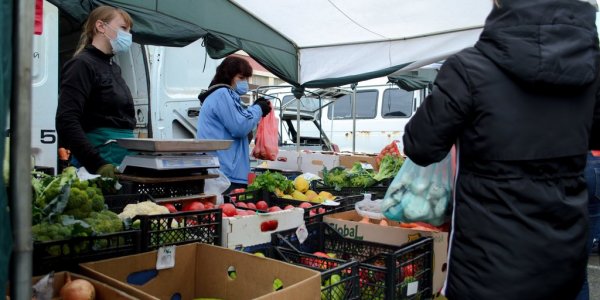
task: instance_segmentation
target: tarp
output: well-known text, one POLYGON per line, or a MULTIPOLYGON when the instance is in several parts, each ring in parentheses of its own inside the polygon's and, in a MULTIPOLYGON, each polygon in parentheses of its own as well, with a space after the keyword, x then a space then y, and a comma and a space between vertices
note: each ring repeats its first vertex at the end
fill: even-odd
POLYGON ((375 1, 353 0, 223 0, 215 1, 179 0, 80 0, 48 0, 65 13, 81 23, 92 8, 102 4, 117 6, 127 10, 134 19, 134 40, 139 43, 180 46, 203 37, 209 54, 213 58, 222 58, 238 50, 243 50, 275 75, 292 84, 308 87, 324 87, 341 85, 387 75, 410 65, 415 66, 421 61, 433 62, 474 44, 480 33, 486 17, 491 8, 492 1, 472 0, 379 0, 375 1))
MULTIPOLYGON (((6 151, 4 142, 6 137, 5 131, 8 112, 8 107, 11 96, 12 74, 12 46, 13 27, 12 22, 13 4, 13 0, 0 0, 0 32, 3 32, 0 36, 0 129, 0 138, 2 138, 2 142, 0 142, 0 170, 4 170, 4 152, 6 151)), ((5 182, 4 171, 0 183, 0 296, 3 298, 6 293, 5 289, 7 285, 9 262, 11 256, 12 246, 12 234, 9 211, 7 205, 8 200, 5 182)))

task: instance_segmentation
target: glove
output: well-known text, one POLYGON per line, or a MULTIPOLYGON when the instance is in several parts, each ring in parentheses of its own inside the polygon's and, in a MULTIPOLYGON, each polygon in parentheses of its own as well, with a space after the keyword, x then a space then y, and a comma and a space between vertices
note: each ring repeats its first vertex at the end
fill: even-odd
POLYGON ((262 117, 265 117, 272 109, 270 105, 270 101, 266 99, 261 97, 262 98, 258 98, 254 103, 254 105, 259 105, 262 111, 262 117))
POLYGON ((117 167, 112 164, 105 164, 101 166, 100 166, 97 171, 96 173, 101 176, 111 178, 116 180, 117 178, 116 179, 117 167))

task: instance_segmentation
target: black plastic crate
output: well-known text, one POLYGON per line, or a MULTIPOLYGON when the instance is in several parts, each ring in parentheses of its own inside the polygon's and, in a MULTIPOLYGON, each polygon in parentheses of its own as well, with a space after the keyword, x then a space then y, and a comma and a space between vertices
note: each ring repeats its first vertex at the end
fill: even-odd
POLYGON ((318 193, 324 191, 331 193, 336 196, 342 196, 361 195, 367 193, 372 194, 372 199, 383 199, 388 189, 391 182, 390 180, 386 180, 374 186, 365 188, 357 187, 344 187, 339 189, 329 186, 323 185, 325 184, 321 181, 316 180, 311 182, 311 189, 318 193))
POLYGON ((140 251, 140 230, 130 230, 121 232, 84 237, 75 237, 63 240, 43 242, 34 242, 33 247, 33 275, 39 275, 54 271, 76 271, 79 263, 99 260, 135 254, 140 251))
POLYGON ((273 246, 269 243, 262 243, 264 244, 252 245, 254 246, 239 247, 235 248, 235 250, 245 252, 251 254, 255 254, 258 252, 262 253, 265 257, 271 258, 275 258, 274 253, 273 246))
POLYGON ((346 238, 342 236, 328 224, 324 223, 307 224, 308 238, 301 244, 296 234, 296 229, 272 233, 272 246, 277 247, 284 247, 306 253, 322 252, 336 254, 337 258, 345 261, 354 260, 358 261, 359 282, 361 299, 429 299, 433 293, 432 289, 433 263, 433 241, 430 237, 422 238, 410 243, 400 246, 394 246, 346 238), (416 293, 407 295, 410 282, 417 282, 416 293), (412 277, 408 274, 406 266, 412 266, 412 277))
POLYGON ((146 194, 156 198, 164 198, 184 196, 199 194, 203 193, 204 189, 204 180, 198 179, 190 180, 170 182, 152 183, 144 183, 125 180, 120 180, 119 183, 123 186, 119 191, 120 194, 146 194))
POLYGON ((167 214, 137 216, 133 218, 133 226, 137 226, 135 222, 139 221, 139 227, 141 231, 141 251, 150 251, 166 245, 178 245, 197 242, 216 245, 220 246, 222 237, 222 209, 211 209, 209 210, 179 212, 167 214))
POLYGON ((273 249, 276 259, 282 260, 289 263, 310 268, 321 272, 321 299, 339 300, 344 299, 360 299, 358 265, 358 261, 345 261, 333 258, 328 258, 281 247, 274 247, 273 249))
MULTIPOLYGON (((386 281, 388 297, 393 297, 393 299, 428 299, 432 297, 433 291, 432 287, 433 281, 433 240, 430 236, 426 238, 422 238, 406 244, 399 250, 390 255, 382 255, 366 260, 365 263, 376 264, 383 262, 389 266, 395 266, 388 269, 391 271, 387 277, 386 281)), ((369 288, 373 284, 367 280, 363 282, 365 287, 369 288)))
POLYGON ((254 174, 259 175, 264 173, 267 171, 274 173, 276 172, 281 174, 288 179, 293 181, 295 178, 303 174, 303 172, 299 171, 291 171, 281 170, 271 169, 253 168, 252 171, 254 174))
POLYGON ((135 204, 140 202, 149 201, 153 201, 152 197, 146 194, 118 194, 114 195, 104 195, 104 200, 109 210, 118 214, 123 212, 125 206, 129 204, 135 204))

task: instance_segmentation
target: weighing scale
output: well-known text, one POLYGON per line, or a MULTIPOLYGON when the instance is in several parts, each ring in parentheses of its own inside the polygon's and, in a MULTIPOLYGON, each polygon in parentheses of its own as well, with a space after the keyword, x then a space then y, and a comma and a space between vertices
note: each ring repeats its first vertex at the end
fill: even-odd
POLYGON ((119 167, 119 171, 125 175, 132 175, 158 177, 162 177, 183 176, 197 174, 207 174, 207 169, 212 168, 219 168, 220 164, 215 151, 229 148, 232 142, 231 140, 202 140, 186 139, 166 140, 144 139, 118 139, 117 143, 121 146, 138 154, 126 156, 119 167))

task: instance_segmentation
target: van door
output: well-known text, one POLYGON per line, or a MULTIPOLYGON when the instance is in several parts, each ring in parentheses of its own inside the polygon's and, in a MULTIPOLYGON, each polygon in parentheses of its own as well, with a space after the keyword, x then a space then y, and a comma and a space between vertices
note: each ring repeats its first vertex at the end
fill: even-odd
POLYGON ((150 136, 149 127, 150 122, 149 117, 149 93, 148 95, 149 80, 146 55, 144 46, 134 43, 127 52, 118 54, 114 56, 114 61, 120 66, 123 78, 127 84, 132 94, 136 119, 136 127, 134 130, 134 136, 141 138, 145 138, 150 136))
POLYGON ((56 173, 57 167, 57 137, 55 125, 55 118, 58 99, 58 74, 59 70, 58 53, 58 22, 59 16, 58 9, 53 5, 44 0, 43 15, 43 28, 42 35, 33 35, 32 90, 32 110, 31 139, 32 154, 36 166, 51 167, 56 173))
POLYGON ((160 139, 173 139, 192 138, 196 137, 197 126, 200 103, 197 97, 201 90, 207 89, 215 73, 216 68, 222 60, 214 60, 207 56, 201 40, 181 48, 169 47, 147 46, 150 70, 151 94, 150 108, 152 121, 151 123, 152 137, 160 139))

